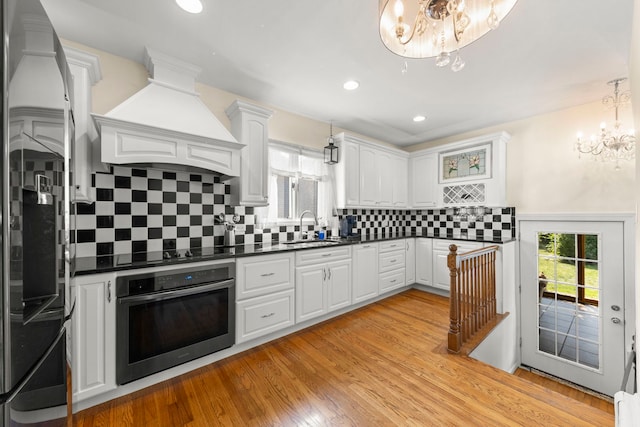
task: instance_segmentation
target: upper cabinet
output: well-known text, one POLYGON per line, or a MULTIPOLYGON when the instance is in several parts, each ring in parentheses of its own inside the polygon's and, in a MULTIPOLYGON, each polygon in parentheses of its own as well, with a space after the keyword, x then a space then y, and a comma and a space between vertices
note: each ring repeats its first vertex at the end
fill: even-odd
POLYGON ((72 201, 88 203, 95 201, 95 189, 91 185, 91 175, 93 170, 99 170, 103 169, 99 156, 100 151, 98 133, 90 114, 92 106, 91 90, 92 86, 102 79, 99 58, 95 55, 65 45, 64 50, 70 70, 73 76, 73 105, 75 128, 75 139, 72 144, 73 179, 72 196, 72 201))
POLYGON ((407 171, 408 154, 401 151, 379 146, 357 138, 341 133, 335 136, 340 149, 340 162, 334 166, 336 180, 337 208, 373 207, 378 208, 407 208, 407 171))
POLYGON ((231 203, 247 206, 268 206, 268 120, 273 112, 259 106, 236 100, 226 111, 231 123, 231 133, 239 142, 246 145, 241 152, 240 177, 231 180, 232 194, 239 199, 231 203))
POLYGON ((410 170, 411 182, 412 207, 418 208, 427 207, 487 206, 506 206, 506 144, 511 136, 505 132, 500 132, 412 153, 410 170))

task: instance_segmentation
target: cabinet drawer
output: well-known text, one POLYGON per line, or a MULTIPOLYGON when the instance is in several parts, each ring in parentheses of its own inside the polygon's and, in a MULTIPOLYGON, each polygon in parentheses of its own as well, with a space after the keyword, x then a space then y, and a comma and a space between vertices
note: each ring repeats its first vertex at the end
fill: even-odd
POLYGON ((382 252, 386 252, 398 250, 402 249, 402 250, 406 249, 406 245, 404 240, 402 239, 397 239, 399 240, 395 240, 380 242, 379 245, 379 250, 382 254, 382 252))
POLYGON ((294 290, 288 290, 270 295, 258 297, 243 301, 237 303, 237 310, 236 317, 237 321, 236 330, 236 344, 271 333, 294 324, 294 290))
POLYGON ((379 292, 382 293, 405 285, 405 268, 381 274, 379 278, 379 292))
POLYGON ((293 254, 279 254, 275 255, 268 255, 246 258, 239 258, 237 261, 237 292, 236 299, 239 301, 247 298, 259 296, 287 289, 292 289, 294 285, 293 266, 294 268, 293 254))
POLYGON ((403 249, 379 254, 379 271, 384 272, 399 269, 405 267, 405 252, 403 249))
POLYGON ((344 245, 338 245, 326 249, 302 250, 296 252, 296 266, 301 266, 314 264, 324 262, 330 262, 336 260, 350 258, 351 256, 351 247, 344 245))

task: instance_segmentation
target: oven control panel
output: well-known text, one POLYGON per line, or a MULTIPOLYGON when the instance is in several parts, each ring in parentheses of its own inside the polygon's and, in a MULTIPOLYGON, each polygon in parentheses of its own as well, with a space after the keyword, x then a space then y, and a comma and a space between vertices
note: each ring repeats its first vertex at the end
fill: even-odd
POLYGON ((213 283, 229 279, 235 277, 235 262, 226 262, 208 267, 188 268, 183 268, 153 273, 147 273, 136 275, 123 276, 117 278, 117 297, 145 294, 166 290, 194 286, 209 283, 213 283))

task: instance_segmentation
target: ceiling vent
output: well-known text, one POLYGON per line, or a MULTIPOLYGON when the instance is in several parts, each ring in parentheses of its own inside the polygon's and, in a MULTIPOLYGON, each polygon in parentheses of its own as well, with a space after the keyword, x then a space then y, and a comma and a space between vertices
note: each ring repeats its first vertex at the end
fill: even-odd
POLYGON ((104 115, 92 114, 101 132, 101 160, 106 163, 117 164, 160 164, 188 169, 194 167, 216 172, 226 176, 239 176, 240 151, 243 147, 205 105, 195 91, 195 79, 202 69, 150 49, 145 48, 145 64, 151 76, 147 86, 104 115))

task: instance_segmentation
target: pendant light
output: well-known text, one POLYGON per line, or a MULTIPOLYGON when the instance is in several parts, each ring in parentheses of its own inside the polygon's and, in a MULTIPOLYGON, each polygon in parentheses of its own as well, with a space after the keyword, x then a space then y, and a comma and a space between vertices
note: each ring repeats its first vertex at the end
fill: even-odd
POLYGON ((324 163, 329 164, 337 164, 339 160, 339 148, 333 143, 335 142, 332 131, 332 122, 330 122, 330 135, 327 139, 328 145, 324 147, 324 163))

